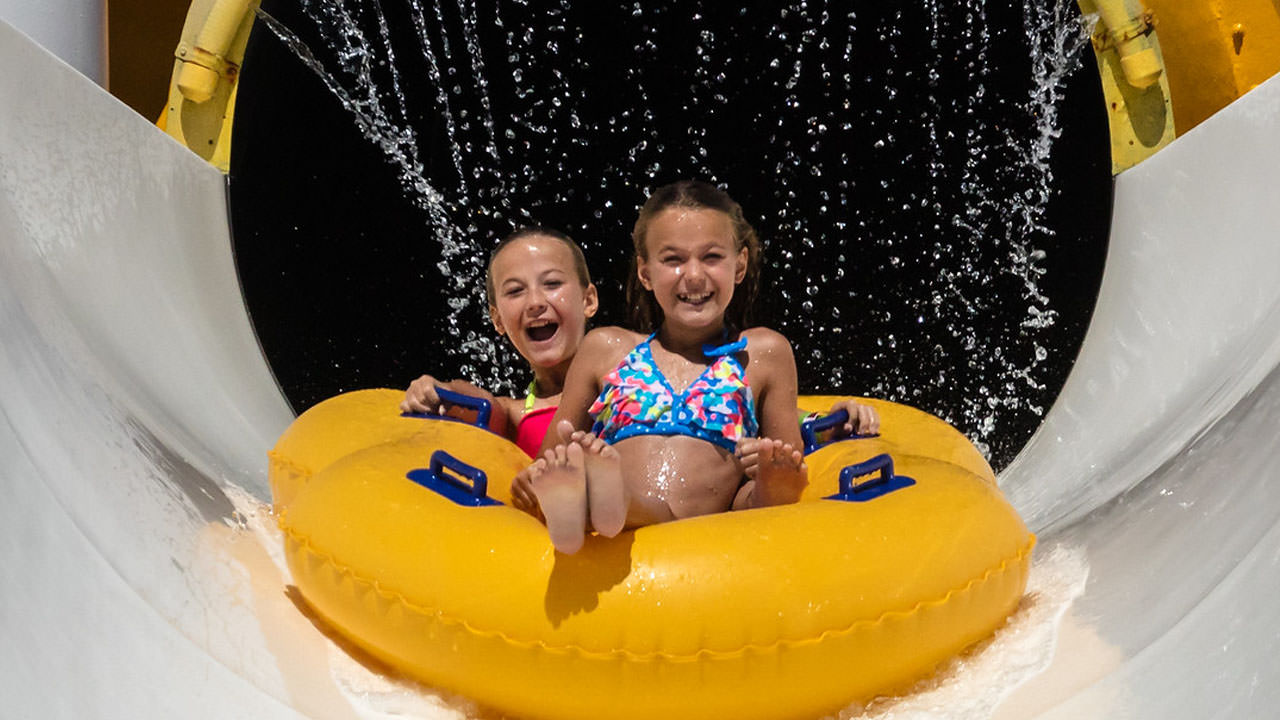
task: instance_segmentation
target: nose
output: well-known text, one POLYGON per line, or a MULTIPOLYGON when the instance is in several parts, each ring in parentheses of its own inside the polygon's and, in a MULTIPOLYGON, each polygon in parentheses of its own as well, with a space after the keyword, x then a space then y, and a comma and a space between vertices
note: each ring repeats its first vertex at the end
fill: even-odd
POLYGON ((534 286, 527 295, 527 299, 526 310, 529 315, 534 316, 538 314, 546 307, 547 303, 546 293, 541 288, 534 286))
POLYGON ((695 259, 685 263, 682 269, 682 274, 686 284, 696 283, 700 284, 705 278, 704 270, 700 262, 695 259))

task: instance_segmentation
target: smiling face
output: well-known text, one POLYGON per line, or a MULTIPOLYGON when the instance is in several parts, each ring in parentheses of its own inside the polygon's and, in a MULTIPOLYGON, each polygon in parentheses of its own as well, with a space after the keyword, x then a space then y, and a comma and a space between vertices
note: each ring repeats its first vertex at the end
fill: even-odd
POLYGON ((733 297, 735 286, 743 280, 747 269, 747 248, 738 248, 731 218, 720 210, 673 207, 660 212, 649 222, 644 237, 645 255, 638 258, 637 269, 639 279, 644 288, 652 292, 668 323, 676 323, 684 329, 715 331, 723 326, 725 311, 733 297))
POLYGON ((568 364, 572 359, 585 333, 586 321, 595 314, 598 304, 595 285, 582 286, 575 268, 574 255, 568 245, 556 238, 543 235, 531 235, 514 241, 504 247, 492 261, 491 271, 494 299, 489 311, 495 330, 509 338, 519 353, 535 368, 550 368, 568 364))

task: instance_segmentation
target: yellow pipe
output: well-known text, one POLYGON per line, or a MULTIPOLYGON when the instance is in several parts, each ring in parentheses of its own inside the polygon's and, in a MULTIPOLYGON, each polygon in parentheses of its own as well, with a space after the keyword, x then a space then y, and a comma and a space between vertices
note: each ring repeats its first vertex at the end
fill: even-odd
POLYGON ((1136 0, 1092 0, 1105 28, 1105 37, 1108 45, 1114 47, 1119 55, 1121 68, 1126 79, 1134 88, 1145 89, 1156 83, 1162 73, 1162 63, 1148 37, 1153 30, 1152 15, 1136 0))
POLYGON ((228 171, 232 121, 239 70, 259 0, 192 0, 175 57, 166 111, 157 124, 171 136, 224 172, 228 171))
POLYGON ((1118 173, 1137 164, 1171 142, 1175 135, 1167 76, 1165 72, 1160 42, 1155 33, 1152 15, 1136 0, 1078 0, 1083 13, 1099 17, 1092 44, 1106 101, 1111 134, 1112 172, 1118 173))
POLYGON ((176 54, 182 64, 178 77, 178 87, 184 98, 196 103, 203 103, 213 96, 221 77, 228 67, 226 56, 250 7, 257 4, 256 0, 216 0, 207 17, 194 44, 189 46, 184 42, 179 45, 176 54))

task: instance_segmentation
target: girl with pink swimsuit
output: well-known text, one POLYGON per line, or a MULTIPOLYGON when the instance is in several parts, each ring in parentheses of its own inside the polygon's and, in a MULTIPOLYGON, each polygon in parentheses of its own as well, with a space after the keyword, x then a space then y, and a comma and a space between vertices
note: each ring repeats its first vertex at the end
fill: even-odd
POLYGON ((490 429, 511 439, 531 456, 539 449, 560 399, 567 370, 585 334, 587 321, 598 311, 596 287, 591 283, 585 259, 579 246, 567 236, 549 228, 524 228, 503 239, 491 254, 486 280, 490 319, 498 333, 507 337, 520 355, 529 363, 534 375, 523 398, 499 397, 464 380, 440 381, 429 375, 422 375, 409 386, 400 409, 406 412, 443 412, 435 387, 487 399, 501 411, 491 414, 490 429))
MULTIPOLYGON (((537 457, 561 398, 568 369, 582 345, 588 321, 598 310, 598 299, 581 249, 570 237, 546 227, 523 228, 504 238, 491 253, 485 281, 490 319, 499 334, 506 336, 531 369, 533 377, 523 397, 496 396, 465 380, 442 381, 429 375, 422 375, 410 384, 399 409, 406 412, 446 412, 435 389, 439 387, 488 400, 500 411, 491 414, 490 429, 512 440, 531 457, 537 457)), ((871 407, 849 400, 835 404, 831 411, 846 410, 851 420, 835 434, 878 433, 879 419, 871 407)), ((526 472, 516 477, 512 485, 513 506, 541 518, 541 509, 526 472)), ((741 458, 748 477, 756 474, 755 454, 741 458)))

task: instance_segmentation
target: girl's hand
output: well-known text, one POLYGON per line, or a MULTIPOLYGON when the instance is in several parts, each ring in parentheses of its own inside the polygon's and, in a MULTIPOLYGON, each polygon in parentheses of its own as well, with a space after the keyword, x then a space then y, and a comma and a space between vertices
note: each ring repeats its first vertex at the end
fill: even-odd
POLYGON ((832 429, 833 438, 840 438, 852 435, 873 435, 879 433, 880 427, 880 419, 878 413, 871 406, 859 403, 851 399, 836 402, 829 411, 829 415, 843 410, 848 413, 849 421, 832 429))
POLYGON ((411 383, 400 406, 401 412, 443 414, 444 410, 436 390, 437 380, 430 375, 422 375, 411 383))
POLYGON ((544 519, 537 498, 533 491, 530 476, 532 470, 541 463, 545 464, 543 460, 539 459, 529 466, 519 471, 512 480, 511 491, 512 506, 544 522, 544 519))

